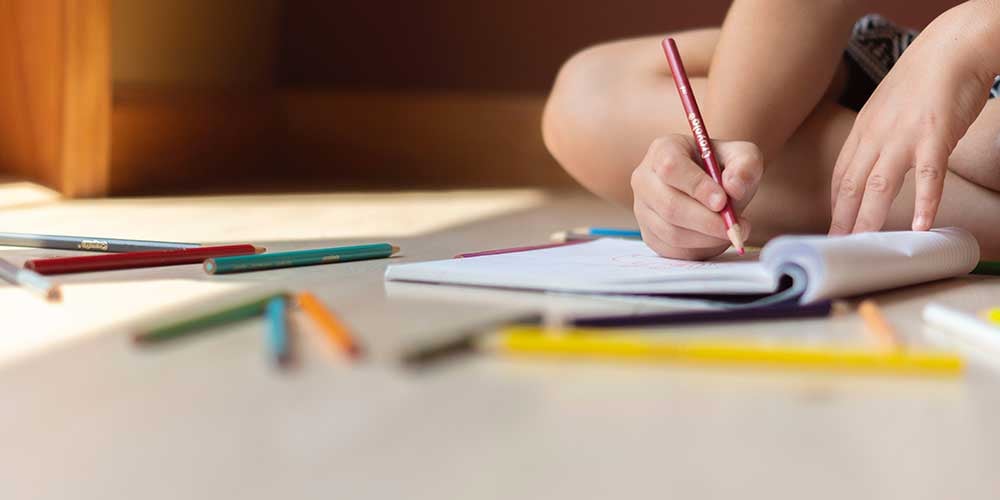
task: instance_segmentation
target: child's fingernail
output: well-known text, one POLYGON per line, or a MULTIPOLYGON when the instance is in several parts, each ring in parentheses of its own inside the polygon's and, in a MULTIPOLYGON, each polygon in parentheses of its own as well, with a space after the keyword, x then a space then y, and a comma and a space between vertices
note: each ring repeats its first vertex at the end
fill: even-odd
POLYGON ((929 218, 923 215, 918 215, 914 220, 912 227, 913 231, 921 231, 928 230, 930 226, 929 218))
POLYGON ((713 193, 710 197, 709 202, 712 208, 717 210, 721 210, 724 205, 726 200, 724 195, 720 193, 713 193))

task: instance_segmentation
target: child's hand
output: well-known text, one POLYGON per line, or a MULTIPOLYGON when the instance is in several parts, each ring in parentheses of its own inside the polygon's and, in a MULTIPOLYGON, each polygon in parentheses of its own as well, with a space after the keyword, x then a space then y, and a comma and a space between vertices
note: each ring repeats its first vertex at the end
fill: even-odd
POLYGON ((836 163, 831 184, 832 221, 830 235, 880 230, 909 170, 915 169, 916 196, 912 230, 927 230, 931 228, 941 199, 950 154, 984 107, 993 79, 991 74, 982 70, 981 50, 976 46, 984 41, 978 34, 970 17, 976 10, 956 8, 942 15, 924 31, 906 51, 876 90, 859 114, 836 163))
MULTIPOLYGON (((652 144, 645 158, 632 174, 631 181, 634 197, 634 212, 645 242, 659 254, 665 257, 694 260, 705 259, 719 255, 730 246, 723 220, 719 212, 724 208, 726 193, 730 198, 737 215, 745 208, 755 193, 763 172, 761 152, 757 146, 749 142, 713 141, 714 152, 723 168, 723 186, 718 185, 702 168, 697 148, 690 136, 676 134, 657 139, 652 144)), ((741 217, 739 221, 745 238, 750 234, 750 224, 741 217)))

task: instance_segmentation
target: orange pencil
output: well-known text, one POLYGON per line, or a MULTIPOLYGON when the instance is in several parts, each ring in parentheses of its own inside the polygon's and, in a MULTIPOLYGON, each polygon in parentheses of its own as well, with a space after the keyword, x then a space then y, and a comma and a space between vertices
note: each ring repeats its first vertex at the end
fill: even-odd
POLYGON ((318 324, 332 343, 339 349, 353 359, 361 357, 361 349, 354 340, 346 326, 310 292, 302 292, 297 295, 297 301, 299 305, 314 322, 318 324))
POLYGON ((864 300, 858 307, 858 312, 864 321, 868 332, 883 346, 892 349, 899 349, 903 348, 903 344, 894 328, 888 322, 875 302, 871 300, 864 300))

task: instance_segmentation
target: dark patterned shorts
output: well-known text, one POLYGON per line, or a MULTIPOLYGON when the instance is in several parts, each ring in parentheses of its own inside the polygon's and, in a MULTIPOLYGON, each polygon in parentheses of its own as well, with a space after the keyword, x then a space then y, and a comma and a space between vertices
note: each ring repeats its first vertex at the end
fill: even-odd
MULTIPOLYGON (((871 14, 862 18, 855 24, 844 58, 847 68, 847 86, 840 100, 841 104, 856 111, 860 110, 881 81, 892 68, 905 50, 918 35, 918 31, 899 27, 879 15, 871 14)), ((1000 97, 1000 76, 994 82, 990 92, 990 98, 1000 97)))

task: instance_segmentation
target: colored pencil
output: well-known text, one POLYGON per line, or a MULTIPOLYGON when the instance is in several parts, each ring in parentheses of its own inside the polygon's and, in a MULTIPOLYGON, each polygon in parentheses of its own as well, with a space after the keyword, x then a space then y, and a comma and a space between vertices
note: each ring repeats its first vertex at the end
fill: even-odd
POLYGON ((641 240, 642 238, 641 232, 637 230, 613 228, 583 227, 567 231, 562 231, 554 233, 550 235, 550 240, 558 242, 582 241, 604 238, 636 239, 641 240))
POLYGON ((865 323, 866 330, 873 339, 881 346, 892 349, 901 349, 903 344, 897 332, 887 320, 876 303, 872 300, 865 300, 858 305, 858 313, 865 323))
POLYGON ((994 357, 1000 355, 1000 328, 969 314, 935 303, 930 303, 923 309, 923 320, 929 325, 965 343, 979 347, 990 352, 994 357))
POLYGON ((990 323, 999 327, 1000 327, 1000 308, 991 308, 983 313, 984 318, 990 323))
POLYGON ((65 257, 28 260, 24 267, 45 275, 127 269, 200 263, 213 257, 254 254, 262 252, 266 249, 247 244, 212 246, 191 248, 109 254, 65 257))
POLYGON ((292 358, 291 353, 287 314, 288 304, 288 300, 286 296, 278 296, 271 299, 266 306, 266 314, 268 326, 266 336, 266 341, 272 357, 277 365, 282 366, 286 366, 290 364, 292 358))
POLYGON ((591 236, 588 234, 582 234, 571 231, 558 231, 550 235, 549 239, 556 243, 583 242, 596 240, 601 238, 596 236, 591 236))
POLYGON ((4 259, 0 258, 0 279, 21 287, 41 295, 50 301, 57 301, 61 300, 61 293, 59 287, 40 275, 30 270, 20 268, 14 264, 4 259))
POLYGON ((297 295, 298 305, 320 328, 332 344, 339 350, 351 358, 358 359, 362 352, 360 347, 352 336, 349 329, 327 308, 322 304, 316 296, 309 292, 302 292, 297 295))
MULTIPOLYGON (((701 114, 682 62, 680 54, 673 39, 668 37, 663 40, 662 47, 668 61, 675 85, 696 142, 700 150, 700 155, 704 163, 703 167, 716 183, 722 185, 721 170, 712 147, 710 137, 703 118, 701 114)), ((740 255, 744 254, 744 244, 742 230, 734 213, 731 202, 728 198, 721 213, 727 229, 727 235, 740 255)))
POLYGON ((535 327, 514 327, 505 329, 485 343, 485 348, 503 353, 553 357, 611 359, 624 361, 681 362, 697 364, 752 365, 817 370, 956 376, 963 371, 963 359, 954 354, 936 351, 879 351, 805 345, 782 345, 716 340, 685 340, 666 337, 644 338, 602 329, 561 331, 557 334, 549 334, 546 330, 535 327))
POLYGON ((400 359, 404 366, 411 369, 423 369, 431 367, 448 360, 452 360, 466 355, 475 353, 479 347, 481 338, 494 333, 501 328, 514 325, 539 325, 544 319, 540 314, 531 314, 505 318, 472 325, 465 326, 443 335, 436 335, 431 339, 403 349, 400 359))
POLYGON ((200 247, 200 244, 191 243, 135 240, 95 237, 14 233, 0 233, 0 245, 69 250, 77 250, 101 252, 127 252, 192 248, 200 247))
POLYGON ((754 307, 715 310, 683 311, 640 314, 581 317, 568 319, 568 324, 576 327, 597 328, 605 328, 610 327, 621 328, 721 322, 758 320, 775 320, 829 316, 833 305, 829 300, 812 304, 802 305, 795 303, 785 303, 754 307))
POLYGON ((974 269, 969 274, 984 275, 1000 275, 1000 262, 994 261, 980 261, 974 269))
POLYGON ((631 239, 642 239, 641 231, 632 229, 613 228, 591 227, 574 228, 573 233, 587 235, 597 237, 607 237, 631 239))
POLYGON ((262 270, 372 259, 387 258, 399 252, 399 247, 386 243, 375 244, 278 252, 254 255, 214 258, 206 260, 204 264, 205 271, 210 274, 221 274, 262 270))
POLYGON ((141 329, 133 335, 133 339, 136 343, 145 344, 157 343, 188 335, 207 331, 214 327, 223 325, 259 316, 264 312, 267 305, 273 298, 288 295, 284 292, 272 292, 256 295, 233 302, 228 302, 224 305, 178 319, 170 318, 162 322, 141 329))
POLYGON ((574 241, 570 241, 532 246, 516 247, 468 253, 458 254, 453 258, 466 258, 513 253, 554 248, 586 242, 586 240, 576 240, 574 241))

